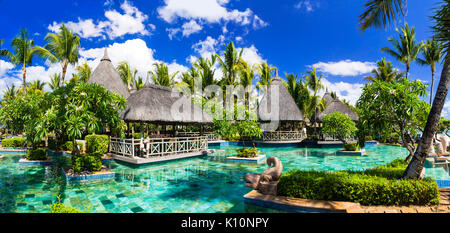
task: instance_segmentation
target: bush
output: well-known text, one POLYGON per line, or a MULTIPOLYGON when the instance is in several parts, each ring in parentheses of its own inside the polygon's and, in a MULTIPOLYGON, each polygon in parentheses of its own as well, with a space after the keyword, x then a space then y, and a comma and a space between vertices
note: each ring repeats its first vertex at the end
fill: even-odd
POLYGON ((344 150, 347 151, 357 151, 359 148, 359 144, 357 143, 346 143, 348 144, 344 144, 344 150))
POLYGON ((2 147, 7 147, 22 148, 26 147, 27 143, 25 138, 18 137, 14 137, 14 138, 7 139, 3 139, 1 142, 2 147))
POLYGON ((287 172, 281 176, 278 186, 278 195, 292 197, 320 200, 347 201, 359 203, 363 205, 416 205, 439 204, 439 192, 438 187, 435 181, 427 178, 423 180, 400 180, 401 175, 400 171, 404 172, 405 164, 399 161, 395 161, 391 164, 360 172, 349 172, 343 171, 331 173, 324 172, 292 170, 287 172))
POLYGON ((55 138, 48 138, 47 144, 48 142, 48 148, 55 151, 58 149, 57 146, 57 142, 55 138))
POLYGON ((88 135, 85 137, 86 145, 86 153, 91 154, 97 154, 101 156, 102 155, 106 154, 108 151, 109 138, 108 135, 88 135))
POLYGON ((46 150, 45 148, 37 148, 39 149, 31 150, 27 150, 27 160, 45 160, 47 159, 47 155, 46 150))
MULTIPOLYGON (((66 142, 62 145, 61 145, 59 149, 63 151, 72 151, 73 149, 73 143, 72 141, 68 141, 66 142)), ((81 152, 83 148, 83 143, 81 142, 77 142, 78 147, 81 152)))
POLYGON ((98 155, 86 154, 88 155, 77 156, 73 156, 72 159, 72 169, 75 173, 79 173, 85 171, 93 172, 100 171, 102 166, 102 162, 101 157, 97 156, 98 155))
POLYGON ((256 157, 257 153, 257 148, 245 148, 247 149, 241 148, 243 149, 238 149, 236 150, 238 153, 237 157, 248 158, 252 158, 256 157))
POLYGON ((388 139, 388 142, 393 143, 398 143, 400 142, 400 138, 399 134, 395 133, 394 133, 390 134, 390 135, 388 139))
POLYGON ((373 137, 371 136, 365 136, 365 141, 372 141, 373 139, 373 137))

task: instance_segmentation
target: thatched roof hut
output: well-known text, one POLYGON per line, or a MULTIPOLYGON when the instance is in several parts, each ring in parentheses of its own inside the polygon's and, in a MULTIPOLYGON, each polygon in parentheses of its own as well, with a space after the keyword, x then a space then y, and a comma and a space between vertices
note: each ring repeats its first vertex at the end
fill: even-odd
POLYGON ((187 98, 180 93, 171 88, 152 84, 147 80, 144 86, 140 90, 131 93, 127 100, 127 107, 124 111, 120 113, 120 118, 127 122, 143 122, 157 124, 184 124, 197 123, 204 124, 213 122, 212 118, 195 105, 187 98))
POLYGON ((93 72, 89 79, 87 83, 96 83, 102 86, 111 91, 114 91, 122 95, 127 99, 130 94, 128 91, 127 87, 123 82, 119 74, 114 67, 107 53, 107 49, 105 47, 104 55, 99 64, 93 72))
POLYGON ((316 121, 317 122, 322 122, 324 116, 335 112, 339 112, 350 117, 353 121, 358 121, 359 119, 358 115, 353 111, 346 105, 338 99, 333 99, 332 101, 327 103, 327 105, 323 111, 317 114, 316 121))
POLYGON ((331 94, 331 93, 328 92, 328 89, 327 89, 325 94, 324 94, 323 98, 326 103, 327 104, 331 103, 334 99, 331 94))
POLYGON ((291 95, 288 91, 280 77, 276 76, 272 81, 263 97, 260 102, 257 109, 259 121, 262 122, 269 122, 276 119, 271 119, 271 101, 278 101, 279 115, 279 121, 284 122, 296 122, 303 121, 304 118, 297 105, 291 95), (272 93, 272 88, 270 87, 278 87, 273 90, 279 92, 276 94, 272 93), (275 100, 277 95, 279 99, 275 100))

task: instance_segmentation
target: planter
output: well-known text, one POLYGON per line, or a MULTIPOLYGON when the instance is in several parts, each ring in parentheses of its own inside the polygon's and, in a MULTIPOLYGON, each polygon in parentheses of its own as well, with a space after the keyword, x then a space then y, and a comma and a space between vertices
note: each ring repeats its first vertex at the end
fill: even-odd
POLYGON ((112 171, 112 170, 105 167, 102 167, 101 171, 97 172, 91 172, 93 173, 88 172, 84 173, 73 173, 72 169, 67 167, 63 167, 62 170, 63 173, 66 178, 67 181, 71 181, 92 180, 98 180, 114 178, 116 173, 112 171))
POLYGON ((363 148, 362 150, 356 151, 350 151, 340 150, 336 152, 336 155, 353 156, 362 156, 366 154, 366 152, 363 148))
POLYGON ((27 166, 34 165, 51 165, 53 162, 52 157, 48 156, 47 155, 47 160, 29 160, 25 158, 21 158, 19 161, 19 165, 23 165, 27 166))

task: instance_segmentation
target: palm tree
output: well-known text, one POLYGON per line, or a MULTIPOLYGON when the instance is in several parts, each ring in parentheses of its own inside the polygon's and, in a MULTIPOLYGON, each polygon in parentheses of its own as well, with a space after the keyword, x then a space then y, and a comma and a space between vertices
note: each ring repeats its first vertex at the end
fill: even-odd
POLYGON ((368 0, 365 5, 365 10, 360 16, 360 28, 364 31, 370 27, 379 28, 384 27, 386 30, 386 26, 400 16, 404 16, 406 13, 406 0, 368 0))
POLYGON ((79 76, 80 81, 84 82, 86 83, 89 79, 91 75, 92 74, 91 69, 87 63, 88 62, 84 62, 81 66, 78 66, 75 68, 79 76))
POLYGON ((387 40, 392 43, 393 49, 385 47, 380 50, 389 54, 402 63, 406 65, 406 78, 408 78, 411 63, 416 60, 422 48, 422 44, 417 43, 415 39, 415 31, 414 27, 410 27, 406 22, 404 27, 400 27, 400 31, 397 27, 396 31, 398 32, 399 39, 397 40, 391 37, 387 40))
POLYGON ((200 76, 195 66, 193 65, 189 70, 183 73, 182 74, 182 78, 181 82, 176 85, 179 85, 184 86, 188 88, 192 95, 193 94, 194 94, 196 89, 195 85, 200 76))
POLYGON ((34 92, 38 92, 43 93, 44 88, 45 84, 45 82, 43 82, 40 80, 35 80, 28 83, 28 88, 29 90, 27 91, 34 92))
POLYGON ((201 80, 202 86, 202 90, 204 90, 207 86, 211 85, 215 85, 218 84, 218 81, 214 79, 214 77, 216 70, 213 68, 216 62, 217 57, 213 55, 209 58, 211 59, 203 58, 204 57, 199 58, 197 62, 192 65, 197 69, 198 76, 201 80))
MULTIPOLYGON (((437 9, 432 17, 435 22, 433 29, 436 40, 442 43, 445 56, 443 68, 437 90, 421 139, 412 159, 409 164, 404 174, 404 178, 414 179, 418 179, 422 177, 425 159, 432 145, 432 141, 437 130, 438 125, 447 94, 450 83, 449 67, 450 61, 448 53, 450 42, 450 21, 447 19, 450 18, 450 0, 443 0, 443 4, 439 7, 437 9)), ((380 6, 384 4, 386 6, 381 9, 373 8, 369 8, 362 14, 370 17, 362 18, 361 22, 364 26, 364 18, 368 22, 367 27, 360 27, 364 30, 371 26, 377 26, 373 23, 378 19, 390 19, 384 22, 390 22, 395 17, 387 17, 398 8, 402 9, 402 12, 406 12, 406 0, 370 0, 367 4, 373 3, 380 6)))
POLYGON ((240 57, 239 63, 237 67, 238 68, 239 80, 239 84, 243 86, 245 89, 244 102, 246 111, 247 109, 249 111, 251 86, 255 78, 255 71, 254 67, 252 67, 245 61, 241 58, 240 57))
POLYGON ((3 91, 3 99, 6 100, 10 100, 15 99, 16 95, 17 97, 18 91, 19 90, 15 89, 15 85, 13 83, 12 85, 7 87, 7 89, 3 91))
POLYGON ((364 79, 371 82, 378 80, 387 82, 396 81, 402 78, 404 74, 400 72, 395 69, 390 61, 387 61, 384 57, 381 61, 377 61, 377 68, 371 71, 372 75, 371 76, 367 76, 362 79, 364 79))
POLYGON ((129 66, 128 62, 122 61, 124 62, 119 62, 118 66, 116 68, 123 82, 127 85, 128 91, 132 91, 131 90, 135 81, 135 79, 137 72, 138 72, 136 68, 131 69, 130 64, 129 66))
POLYGON ((45 48, 52 52, 52 53, 55 58, 54 60, 60 62, 62 67, 61 85, 64 85, 65 75, 69 64, 75 65, 78 61, 80 42, 80 38, 65 26, 65 24, 62 24, 58 33, 48 33, 44 39, 49 42, 48 43, 45 48))
POLYGON ((300 95, 301 82, 300 84, 298 81, 298 76, 293 74, 289 74, 285 73, 285 74, 287 81, 288 82, 283 81, 284 84, 288 91, 291 95, 294 100, 297 104, 298 106, 300 95))
POLYGON ((264 62, 257 67, 258 73, 260 77, 259 81, 257 83, 257 87, 258 91, 264 91, 264 86, 268 86, 272 82, 273 76, 273 71, 276 70, 276 67, 272 67, 267 64, 267 62, 264 62))
POLYGON ((139 76, 138 78, 134 80, 134 87, 137 89, 135 90, 140 90, 144 85, 143 78, 139 76))
POLYGON ((321 101, 317 95, 317 92, 323 89, 324 88, 322 82, 323 74, 318 75, 316 70, 314 66, 310 72, 309 70, 307 77, 306 75, 307 85, 313 92, 313 94, 311 98, 311 108, 313 109, 314 113, 314 120, 313 118, 314 126, 314 130, 316 133, 316 127, 315 123, 316 123, 315 119, 315 115, 317 115, 318 107, 320 107, 321 103, 321 101))
POLYGON ((157 64, 159 63, 155 63, 156 70, 154 71, 149 71, 149 74, 152 75, 152 79, 155 84, 168 87, 173 87, 174 83, 174 78, 178 73, 178 71, 172 74, 169 74, 168 67, 168 66, 163 63, 157 64))
POLYGON ((60 86, 60 82, 61 78, 60 74, 54 73, 56 74, 51 75, 50 78, 50 82, 47 82, 47 83, 51 89, 53 91, 59 88, 60 86))
POLYGON ((26 88, 27 84, 26 79, 26 66, 32 64, 33 58, 38 56, 44 58, 48 58, 52 60, 54 58, 50 52, 46 49, 42 47, 34 45, 34 40, 28 38, 28 33, 26 29, 22 29, 19 35, 13 39, 11 45, 13 48, 13 53, 6 49, 0 50, 0 55, 7 58, 10 62, 17 66, 20 65, 22 66, 23 89, 26 94, 26 88))
POLYGON ((429 65, 431 69, 432 76, 432 80, 430 92, 430 106, 432 103, 433 92, 434 86, 434 80, 436 69, 436 63, 438 63, 442 60, 443 52, 443 48, 442 44, 433 37, 432 40, 428 40, 424 43, 422 53, 424 58, 423 59, 419 58, 417 60, 419 64, 424 65, 429 65))

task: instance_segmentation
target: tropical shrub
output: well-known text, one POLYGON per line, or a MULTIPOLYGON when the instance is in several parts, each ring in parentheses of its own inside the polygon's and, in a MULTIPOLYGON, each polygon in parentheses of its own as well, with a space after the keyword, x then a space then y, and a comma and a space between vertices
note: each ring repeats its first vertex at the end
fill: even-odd
MULTIPOLYGON (((72 151, 73 147, 73 142, 71 141, 67 141, 62 145, 61 145, 59 149, 63 151, 72 151)), ((81 151, 83 148, 83 143, 81 142, 77 142, 78 147, 81 151)))
POLYGON ((47 155, 46 150, 45 148, 37 148, 39 149, 27 150, 27 160, 45 160, 47 159, 47 155))
POLYGON ((257 153, 258 153, 257 148, 241 148, 236 150, 238 153, 237 157, 248 158, 252 158, 256 157, 257 153))
POLYGON ((86 153, 91 154, 96 154, 101 156, 107 153, 108 151, 109 138, 108 135, 88 135, 85 137, 86 145, 86 153))
POLYGON ((400 141, 400 137, 398 133, 392 133, 389 137, 388 141, 391 143, 399 143, 400 141))
POLYGON ((331 173, 325 172, 292 170, 287 172, 281 176, 278 186, 278 195, 283 196, 320 200, 346 201, 355 202, 365 205, 426 205, 430 204, 435 205, 440 203, 439 192, 437 184, 434 180, 427 178, 420 180, 406 180, 400 179, 407 165, 402 161, 397 160, 390 164, 361 172, 342 171, 331 173))
POLYGON ((21 148, 26 147, 27 143, 25 138, 17 137, 13 137, 15 138, 7 139, 3 139, 1 142, 2 147, 8 147, 21 148))
POLYGON ((359 144, 357 143, 346 143, 348 144, 344 144, 344 150, 347 151, 357 151, 359 148, 359 144))
POLYGON ((324 116, 323 121, 323 123, 322 132, 329 135, 337 138, 345 144, 347 140, 354 136, 357 131, 356 124, 352 121, 350 117, 339 112, 335 112, 324 116))
POLYGON ((371 136, 365 136, 365 141, 372 141, 373 139, 373 137, 371 136))
POLYGON ((100 171, 102 166, 102 162, 100 157, 96 155, 88 154, 80 156, 72 156, 72 169, 75 173, 79 173, 85 171, 91 172, 100 171))
POLYGON ((61 203, 61 198, 58 194, 57 199, 58 197, 58 201, 53 203, 54 204, 45 206, 51 210, 51 213, 88 213, 92 208, 91 204, 89 204, 88 208, 87 208, 83 211, 79 209, 61 203))

